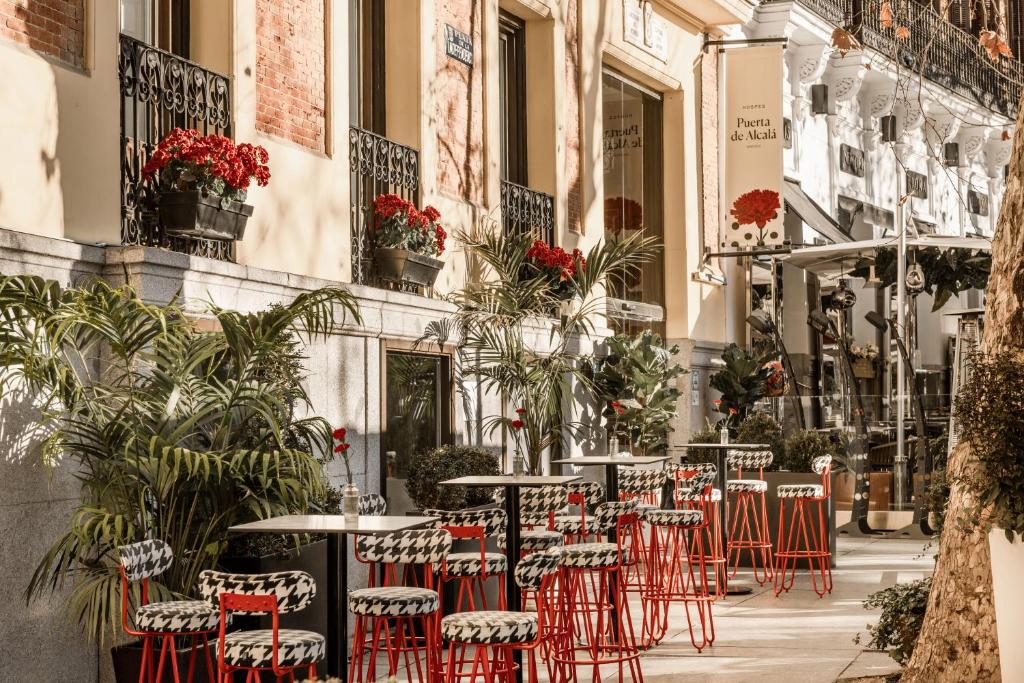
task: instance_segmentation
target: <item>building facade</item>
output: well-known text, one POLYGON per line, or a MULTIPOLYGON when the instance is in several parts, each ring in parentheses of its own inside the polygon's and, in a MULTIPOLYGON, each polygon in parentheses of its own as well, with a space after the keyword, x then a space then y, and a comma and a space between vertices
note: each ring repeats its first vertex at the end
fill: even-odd
MULTIPOLYGON (((693 277, 704 265, 704 225, 718 216, 717 55, 704 42, 751 18, 753 7, 743 0, 641 2, 588 0, 294 0, 18 0, 0 4, 0 146, 7 162, 0 169, 0 274, 37 274, 68 284, 95 277, 133 285, 145 299, 161 303, 176 295, 198 316, 205 302, 251 311, 326 284, 347 284, 360 300, 364 322, 309 349, 309 390, 317 413, 348 428, 358 482, 363 491, 382 490, 401 510, 403 465, 413 450, 456 441, 502 449, 501 437, 483 433, 480 419, 503 410, 497 397, 455 391, 458 369, 453 350, 416 347, 427 325, 454 310, 442 297, 476 275, 454 239, 434 291, 400 291, 384 285, 375 275, 367 232, 373 196, 389 191, 438 208, 448 229, 527 231, 567 250, 641 230, 664 241, 659 260, 617 290, 602 332, 651 326, 681 348, 681 363, 704 371, 688 378, 676 440, 707 412, 706 369, 731 335, 727 287, 693 277), (249 194, 255 211, 243 240, 231 244, 167 238, 156 224, 141 166, 162 135, 180 125, 263 145, 270 151, 272 183, 249 194), (401 414, 411 376, 429 416, 411 425, 401 414)), ((50 475, 39 466, 37 421, 30 396, 4 396, 3 403, 4 554, 3 675, 22 680, 108 680, 109 658, 103 648, 85 641, 61 611, 61 596, 25 607, 21 596, 33 568, 78 499, 74 473, 66 464, 50 475)))

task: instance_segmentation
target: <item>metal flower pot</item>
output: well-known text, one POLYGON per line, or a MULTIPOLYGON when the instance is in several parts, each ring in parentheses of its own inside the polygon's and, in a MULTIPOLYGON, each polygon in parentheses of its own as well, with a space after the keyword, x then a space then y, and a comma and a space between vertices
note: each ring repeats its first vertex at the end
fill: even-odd
POLYGON ((377 269, 377 273, 382 279, 398 282, 402 282, 427 287, 432 286, 444 264, 443 261, 403 249, 384 247, 377 247, 374 253, 377 269))
POLYGON ((197 191, 185 191, 183 192, 164 192, 159 195, 159 216, 162 229, 167 236, 223 241, 235 241, 243 238, 247 221, 253 212, 253 206, 235 201, 223 202, 220 197, 204 195, 197 191))

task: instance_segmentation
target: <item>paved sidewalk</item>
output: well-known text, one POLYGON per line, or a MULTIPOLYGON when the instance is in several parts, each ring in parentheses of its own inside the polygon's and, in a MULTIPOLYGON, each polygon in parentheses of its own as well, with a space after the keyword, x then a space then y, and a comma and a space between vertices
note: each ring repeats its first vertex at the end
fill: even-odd
MULTIPOLYGON (((877 620, 877 614, 863 610, 861 602, 869 594, 893 584, 922 578, 932 571, 934 547, 925 550, 925 541, 851 539, 839 538, 833 592, 820 599, 811 589, 808 574, 798 575, 795 587, 778 599, 767 586, 747 596, 736 596, 714 606, 717 638, 714 646, 698 654, 691 645, 681 605, 672 608, 670 639, 643 655, 643 667, 646 683, 700 682, 731 683, 750 682, 824 683, 867 676, 882 676, 899 668, 885 653, 867 652, 852 640, 857 633, 864 633, 866 624, 877 620)), ((757 587, 742 570, 736 580, 757 587)))

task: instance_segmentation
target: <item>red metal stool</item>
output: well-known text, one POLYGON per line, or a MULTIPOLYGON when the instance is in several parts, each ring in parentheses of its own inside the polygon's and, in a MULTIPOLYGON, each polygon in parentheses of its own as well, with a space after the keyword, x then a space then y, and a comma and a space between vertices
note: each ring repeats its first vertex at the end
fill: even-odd
MULTIPOLYGON (((422 514, 438 519, 438 526, 447 531, 457 540, 469 540, 478 542, 478 549, 471 552, 449 552, 440 569, 440 590, 451 583, 456 584, 458 590, 454 611, 477 610, 474 596, 474 587, 479 591, 481 609, 487 610, 486 584, 489 579, 497 578, 502 587, 508 564, 505 554, 486 552, 486 538, 499 536, 508 525, 505 510, 495 509, 447 511, 426 508, 422 514)), ((504 590, 499 585, 498 598, 498 610, 506 610, 504 590)))
POLYGON ((148 579, 166 572, 173 560, 173 552, 165 541, 153 539, 119 547, 122 603, 122 625, 125 633, 142 639, 143 650, 138 683, 162 681, 166 658, 169 654, 174 682, 180 681, 175 641, 177 636, 191 637, 192 645, 186 681, 192 682, 198 645, 202 642, 205 655, 208 677, 213 680, 214 674, 208 639, 218 629, 219 617, 217 610, 207 602, 199 600, 184 600, 149 603, 148 579), (129 581, 140 581, 140 600, 133 617, 135 628, 130 627, 128 614, 130 589, 129 581), (154 646, 161 640, 159 663, 154 662, 154 646))
POLYGON ((638 564, 640 525, 634 501, 601 504, 595 514, 594 527, 604 533, 615 530, 616 543, 601 542, 572 544, 562 547, 562 569, 560 599, 565 601, 565 613, 572 616, 572 622, 568 630, 571 637, 556 644, 552 659, 557 665, 571 667, 574 682, 579 668, 591 668, 593 681, 601 681, 601 666, 616 666, 620 683, 626 681, 643 682, 643 673, 639 661, 640 657, 622 576, 627 568, 638 564))
POLYGON ((593 514, 597 507, 605 501, 604 487, 598 482, 589 481, 567 484, 566 489, 568 496, 568 504, 579 507, 579 513, 575 515, 567 514, 557 515, 553 521, 554 528, 564 535, 567 544, 593 541, 596 537, 596 532, 593 528, 593 514))
MULTIPOLYGON (((537 551, 546 550, 563 545, 564 535, 555 529, 555 520, 558 513, 565 509, 568 502, 567 490, 561 486, 544 486, 521 489, 520 509, 522 528, 520 532, 521 557, 537 551)), ((498 535, 498 547, 501 552, 507 552, 505 533, 498 535)), ((502 508, 504 504, 503 489, 499 489, 495 497, 498 507, 502 508)))
POLYGON ((772 451, 746 451, 730 450, 727 455, 728 468, 737 470, 737 479, 727 481, 727 494, 735 497, 729 506, 730 514, 728 547, 729 565, 733 568, 729 578, 735 577, 743 549, 749 552, 754 579, 762 586, 773 578, 772 542, 767 522, 765 494, 767 490, 767 482, 763 480, 763 468, 771 464, 773 457, 772 451), (758 469, 758 479, 742 479, 744 469, 758 469))
POLYGON ((441 598, 438 591, 433 590, 435 569, 443 564, 452 544, 451 534, 441 528, 400 532, 383 536, 358 536, 357 549, 365 561, 380 563, 384 567, 384 585, 351 591, 349 595, 349 609, 356 615, 353 643, 353 654, 349 668, 349 682, 376 681, 376 661, 382 650, 388 660, 388 677, 395 677, 400 661, 404 662, 408 680, 426 683, 436 680, 441 663, 438 635, 441 598), (408 569, 407 576, 412 577, 415 569, 421 569, 423 587, 398 585, 400 565, 408 569))
POLYGON ((628 591, 640 593, 643 591, 649 571, 647 566, 648 552, 648 536, 652 537, 660 531, 650 525, 646 525, 648 513, 661 509, 663 488, 668 478, 668 472, 663 469, 653 469, 643 470, 632 467, 619 467, 619 498, 623 501, 631 500, 636 501, 642 532, 638 537, 640 561, 634 570, 627 571, 623 579, 628 591))
POLYGON ((561 617, 553 599, 555 583, 560 565, 560 551, 556 549, 533 553, 519 562, 516 569, 515 579, 526 595, 531 595, 536 606, 536 612, 518 611, 483 611, 458 613, 443 617, 441 624, 442 639, 449 642, 444 678, 446 683, 464 679, 474 683, 479 679, 492 683, 497 680, 511 682, 515 680, 514 650, 523 650, 528 656, 530 680, 537 682, 537 651, 541 652, 548 664, 549 681, 556 683, 567 680, 565 668, 553 667, 548 656, 552 648, 551 641, 554 635, 561 632, 556 626, 561 617), (471 646, 474 652, 471 661, 467 661, 467 651, 471 646))
MULTIPOLYGON (((713 616, 710 608, 715 599, 709 592, 709 580, 704 545, 707 522, 702 510, 695 509, 649 511, 646 518, 655 531, 651 539, 648 581, 643 595, 644 609, 643 645, 648 648, 661 642, 667 633, 669 610, 673 602, 683 602, 692 644, 699 652, 713 643, 715 637, 713 616), (700 637, 698 641, 690 611, 691 603, 695 605, 697 617, 700 623, 700 637)), ((704 497, 710 499, 712 478, 709 474, 693 477, 692 486, 701 490, 704 497)))
POLYGON ((200 573, 199 589, 204 598, 219 609, 220 625, 218 643, 218 683, 232 683, 235 671, 247 671, 245 683, 260 683, 260 671, 271 671, 281 682, 286 675, 293 681, 295 670, 305 669, 309 677, 316 678, 316 664, 325 657, 326 642, 324 636, 315 632, 279 628, 279 615, 304 609, 315 597, 316 587, 312 576, 300 570, 250 575, 206 570, 200 573), (272 623, 271 629, 263 629, 226 632, 229 615, 234 612, 270 615, 272 623))
POLYGON ((820 598, 832 590, 830 541, 824 506, 831 494, 830 485, 831 456, 820 456, 813 461, 811 469, 822 477, 822 483, 811 485, 781 485, 777 488, 779 504, 778 550, 775 555, 776 560, 774 589, 776 596, 789 591, 794 582, 797 565, 802 558, 807 561, 813 589, 820 598), (792 500, 793 504, 788 533, 785 526, 785 500, 792 500))
MULTIPOLYGON (((704 514, 705 526, 704 530, 706 555, 705 562, 713 567, 714 585, 713 597, 717 600, 727 595, 728 587, 728 574, 719 513, 722 494, 719 488, 711 488, 710 496, 705 497, 703 491, 696 489, 690 480, 697 475, 707 475, 711 477, 712 482, 717 481, 717 466, 713 463, 680 463, 675 466, 674 477, 674 499, 676 509, 700 509, 704 514)), ((697 548, 691 548, 691 553, 695 553, 697 548)))

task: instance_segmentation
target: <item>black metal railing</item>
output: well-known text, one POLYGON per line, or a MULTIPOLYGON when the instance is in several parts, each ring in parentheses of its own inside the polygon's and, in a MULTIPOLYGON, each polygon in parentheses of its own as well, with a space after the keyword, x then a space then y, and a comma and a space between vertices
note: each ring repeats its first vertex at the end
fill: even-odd
POLYGON ((376 284, 373 269, 372 242, 370 232, 372 227, 374 198, 379 195, 391 193, 418 204, 419 186, 419 152, 414 148, 394 142, 382 136, 352 125, 349 135, 351 198, 352 264, 352 281, 359 284, 376 284))
POLYGON ((503 179, 500 184, 500 207, 502 216, 504 235, 530 234, 535 238, 554 247, 555 225, 554 198, 550 195, 503 179))
POLYGON ((230 136, 232 120, 230 78, 122 33, 119 39, 118 77, 120 85, 121 201, 121 244, 158 246, 181 252, 224 260, 234 261, 234 242, 164 236, 157 220, 155 189, 141 175, 142 168, 161 139, 175 127, 194 128, 206 134, 215 133, 230 136))
MULTIPOLYGON (((1014 119, 1024 83, 1024 65, 1016 59, 991 59, 976 37, 952 24, 927 5, 914 0, 889 0, 896 21, 894 27, 884 28, 880 19, 878 3, 861 0, 797 0, 831 23, 848 28, 864 46, 875 50, 896 62, 901 68, 924 77, 959 94, 973 99, 984 107, 1014 119), (909 37, 899 40, 895 35, 896 25, 909 29, 909 37)), ((761 0, 763 4, 786 0, 761 0)))

